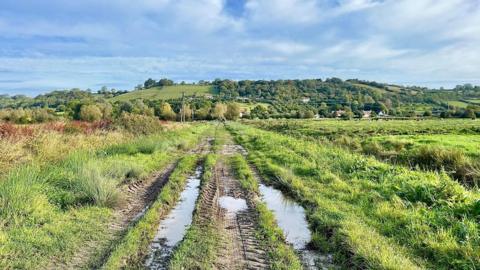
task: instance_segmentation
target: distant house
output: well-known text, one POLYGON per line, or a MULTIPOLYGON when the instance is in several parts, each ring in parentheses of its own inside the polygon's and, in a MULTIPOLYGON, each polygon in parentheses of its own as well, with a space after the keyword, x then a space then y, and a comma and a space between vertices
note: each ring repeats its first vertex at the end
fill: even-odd
POLYGON ((334 116, 338 118, 343 116, 346 112, 345 110, 338 110, 336 111, 332 111, 332 114, 334 114, 334 116))
POLYGON ((367 111, 363 111, 362 114, 362 118, 371 118, 372 112, 373 111, 369 110, 367 111))
POLYGON ((213 99, 213 95, 211 94, 205 94, 204 97, 208 99, 213 99))
POLYGON ((381 110, 378 114, 379 117, 384 117, 389 115, 384 112, 382 111, 381 110))
POLYGON ((304 97, 300 100, 304 103, 306 103, 310 102, 310 98, 308 97, 304 97))

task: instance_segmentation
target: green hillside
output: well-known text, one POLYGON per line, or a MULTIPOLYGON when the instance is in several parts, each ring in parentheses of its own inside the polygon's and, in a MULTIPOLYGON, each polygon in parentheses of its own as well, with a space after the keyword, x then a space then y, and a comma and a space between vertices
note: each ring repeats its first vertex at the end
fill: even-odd
POLYGON ((110 99, 112 101, 125 101, 137 99, 141 99, 156 100, 161 99, 163 100, 179 98, 182 96, 182 92, 185 92, 186 96, 198 95, 215 94, 213 90, 212 86, 204 85, 172 85, 174 86, 155 87, 144 90, 138 90, 123 94, 110 99))

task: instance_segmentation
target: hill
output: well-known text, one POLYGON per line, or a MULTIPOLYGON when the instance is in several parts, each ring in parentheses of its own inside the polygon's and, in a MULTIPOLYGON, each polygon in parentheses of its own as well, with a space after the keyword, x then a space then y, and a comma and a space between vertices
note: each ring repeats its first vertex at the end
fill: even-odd
POLYGON ((155 100, 165 100, 172 99, 181 98, 183 91, 186 96, 191 96, 195 95, 199 96, 204 96, 208 94, 216 94, 212 86, 208 85, 173 85, 171 86, 155 87, 143 90, 137 90, 120 95, 119 95, 108 100, 113 101, 126 101, 138 99, 155 100))

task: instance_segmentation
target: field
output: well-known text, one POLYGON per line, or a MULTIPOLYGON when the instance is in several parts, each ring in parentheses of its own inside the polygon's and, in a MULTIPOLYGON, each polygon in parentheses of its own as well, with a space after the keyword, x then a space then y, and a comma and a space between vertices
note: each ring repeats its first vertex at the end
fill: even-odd
POLYGON ((448 104, 449 106, 453 106, 461 108, 466 108, 469 104, 464 102, 455 100, 450 100, 452 101, 448 101, 448 104))
POLYGON ((478 189, 478 162, 480 158, 480 123, 472 120, 374 121, 257 120, 238 122, 203 122, 183 124, 164 124, 141 134, 129 126, 90 124, 80 122, 33 125, 3 125, 0 140, 6 150, 1 160, 3 173, 0 182, 0 269, 56 268, 60 269, 318 269, 475 269, 480 267, 480 193, 478 189))
POLYGON ((215 94, 211 86, 195 85, 172 85, 174 86, 156 87, 144 90, 138 90, 117 96, 111 99, 111 101, 127 101, 136 99, 155 100, 166 100, 170 99, 181 98, 183 91, 186 96, 194 96, 192 95, 203 96, 209 94, 215 94))
POLYGON ((469 99, 468 102, 475 104, 480 104, 480 99, 469 99))

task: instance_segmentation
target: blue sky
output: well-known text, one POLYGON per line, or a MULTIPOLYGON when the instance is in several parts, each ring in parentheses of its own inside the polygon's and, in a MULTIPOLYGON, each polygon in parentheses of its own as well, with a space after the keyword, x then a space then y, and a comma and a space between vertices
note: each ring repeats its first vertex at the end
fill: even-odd
POLYGON ((342 78, 356 78, 411 85, 450 87, 462 83, 480 84, 480 0, 199 0, 88 0, 76 1, 54 0, 1 0, 0 5, 0 93, 33 95, 51 90, 77 87, 97 89, 104 85, 121 89, 131 89, 149 77, 155 78, 168 77, 178 81, 211 80, 215 78, 248 79, 310 78, 323 78, 335 76, 342 78))

